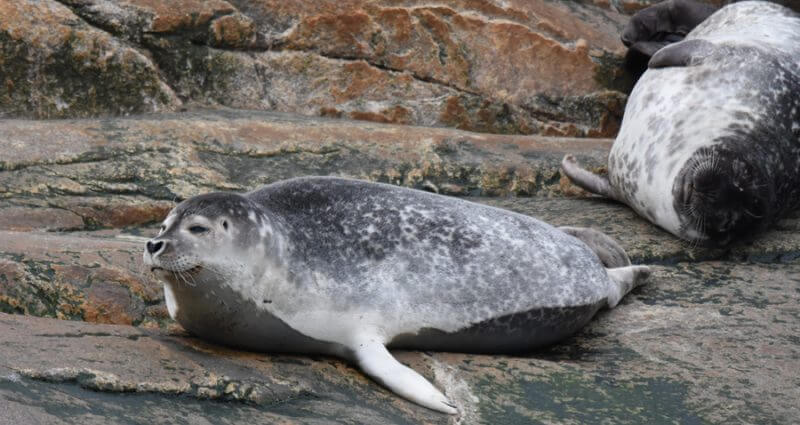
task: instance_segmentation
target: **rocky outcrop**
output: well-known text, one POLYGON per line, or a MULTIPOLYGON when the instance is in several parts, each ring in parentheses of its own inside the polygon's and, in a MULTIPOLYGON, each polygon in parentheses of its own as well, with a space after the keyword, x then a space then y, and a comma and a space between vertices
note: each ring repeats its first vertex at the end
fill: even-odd
POLYGON ((0 21, 0 62, 12 65, 0 67, 0 114, 18 117, 78 117, 172 110, 188 104, 267 110, 405 124, 443 126, 484 132, 606 137, 616 134, 630 80, 620 67, 624 50, 617 36, 626 17, 590 4, 540 1, 495 2, 450 0, 436 2, 354 1, 274 1, 58 0, 0 1, 0 13, 8 18, 0 21))
POLYGON ((0 421, 18 424, 157 423, 588 423, 789 423, 797 418, 800 284, 800 214, 786 219, 757 239, 720 252, 690 248, 618 204, 587 196, 560 175, 559 161, 571 152, 594 171, 603 172, 611 140, 491 134, 397 124, 421 124, 498 133, 532 133, 578 136, 611 136, 616 130, 629 83, 619 67, 622 52, 616 34, 628 14, 649 1, 402 1, 0 0, 0 116, 0 142, 0 421), (429 377, 457 403, 462 416, 449 418, 402 400, 341 361, 315 356, 282 356, 234 351, 195 339, 168 317, 160 285, 142 265, 141 249, 168 211, 182 199, 213 190, 243 191, 281 179, 303 175, 335 175, 378 181, 456 196, 532 215, 556 225, 594 226, 619 240, 636 263, 656 264, 653 279, 569 340, 530 355, 490 356, 438 353, 397 353, 399 359, 429 377), (69 119, 35 122, 24 117, 69 119))
POLYGON ((181 102, 171 88, 160 79, 153 63, 146 55, 110 34, 87 24, 68 8, 55 1, 25 1, 0 1, 0 108, 0 115, 45 117, 89 116, 107 114, 123 114, 174 109, 181 102))

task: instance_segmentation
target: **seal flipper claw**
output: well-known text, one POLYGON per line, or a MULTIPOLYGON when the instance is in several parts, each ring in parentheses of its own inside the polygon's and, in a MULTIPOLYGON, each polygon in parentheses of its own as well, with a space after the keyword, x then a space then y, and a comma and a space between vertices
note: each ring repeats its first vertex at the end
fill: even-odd
POLYGON ((576 185, 592 193, 622 202, 609 182, 607 177, 598 175, 585 169, 579 164, 574 156, 567 154, 562 161, 562 169, 567 177, 576 185))
POLYGON ((420 374, 396 360, 381 342, 377 341, 377 338, 360 338, 358 342, 351 348, 354 352, 356 362, 362 371, 390 390, 410 401, 439 412, 450 414, 457 414, 458 410, 442 393, 420 374))
POLYGON ((608 308, 614 308, 624 296, 634 288, 644 283, 651 272, 650 266, 629 266, 627 267, 620 267, 607 269, 609 277, 612 282, 612 286, 609 290, 608 303, 608 308))

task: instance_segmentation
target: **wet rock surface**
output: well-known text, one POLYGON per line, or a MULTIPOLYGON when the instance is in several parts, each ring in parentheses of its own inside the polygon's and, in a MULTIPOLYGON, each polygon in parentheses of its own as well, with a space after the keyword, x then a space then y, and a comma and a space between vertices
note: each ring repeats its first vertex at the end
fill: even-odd
POLYGON ((296 116, 255 111, 203 111, 119 118, 47 121, 5 120, 0 127, 0 273, 0 406, 9 423, 444 423, 526 424, 531 423, 790 423, 799 416, 800 360, 800 216, 789 217, 757 239, 720 252, 690 248, 618 204, 589 197, 560 178, 557 165, 565 152, 576 153, 584 163, 601 172, 611 140, 564 139, 481 134, 459 131, 296 116), (462 354, 402 352, 399 358, 435 382, 459 405, 461 417, 447 417, 401 400, 338 359, 310 356, 279 356, 230 350, 194 339, 168 318, 160 286, 141 266, 142 243, 156 231, 157 223, 178 200, 212 190, 246 190, 280 179, 310 174, 356 177, 460 196, 538 217, 556 225, 594 226, 618 239, 637 263, 656 264, 653 278, 572 338, 544 350, 520 356, 482 356, 462 354))

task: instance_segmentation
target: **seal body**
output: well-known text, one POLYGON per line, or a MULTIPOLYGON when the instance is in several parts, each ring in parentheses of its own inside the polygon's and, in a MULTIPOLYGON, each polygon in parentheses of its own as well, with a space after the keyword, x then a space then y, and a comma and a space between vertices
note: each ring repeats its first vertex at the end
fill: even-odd
MULTIPOLYGON (((609 155, 607 181, 582 170, 572 158, 564 158, 564 171, 579 185, 589 190, 624 202, 650 221, 681 238, 702 244, 723 245, 735 239, 755 233, 797 206, 800 201, 800 21, 799 14, 770 2, 748 1, 729 5, 715 12, 687 34, 683 40, 660 49, 650 59, 649 68, 638 81, 628 100, 621 128, 609 155)), ((625 36, 634 37, 636 32, 628 30, 625 36)))
POLYGON ((377 380, 404 397, 428 407, 453 414, 455 410, 445 397, 422 377, 394 360, 385 347, 493 353, 523 351, 559 340, 585 325, 602 306, 612 307, 647 274, 647 267, 631 265, 621 248, 604 235, 585 229, 557 229, 531 217, 458 199, 388 185, 345 179, 316 177, 295 179, 273 184, 246 194, 222 193, 203 195, 184 201, 167 216, 160 234, 146 245, 145 261, 164 281, 169 313, 190 332, 217 342, 260 351, 322 353, 349 358, 377 380))

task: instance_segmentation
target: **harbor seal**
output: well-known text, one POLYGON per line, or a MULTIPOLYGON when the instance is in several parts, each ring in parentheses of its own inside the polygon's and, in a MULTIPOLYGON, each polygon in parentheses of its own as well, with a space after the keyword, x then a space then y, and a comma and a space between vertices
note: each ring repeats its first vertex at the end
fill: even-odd
POLYGON ((397 361, 386 348, 396 348, 484 353, 523 352, 562 339, 584 326, 601 307, 613 307, 650 272, 646 266, 632 266, 621 247, 609 237, 592 229, 566 228, 562 231, 533 218, 505 210, 435 194, 383 184, 338 178, 308 177, 278 182, 248 193, 211 193, 188 199, 170 211, 158 235, 146 243, 144 262, 163 282, 168 313, 190 332, 215 342, 262 352, 320 353, 345 358, 392 391, 416 403, 446 413, 457 413, 453 404, 422 376, 397 361))
MULTIPOLYGON (((751 237, 800 205, 800 36, 800 15, 780 5, 759 1, 746 1, 726 6, 715 12, 686 35, 685 39, 657 50, 650 60, 648 69, 634 87, 626 107, 621 128, 609 154, 607 179, 582 168, 570 154, 562 162, 563 171, 581 188, 626 203, 642 216, 678 237, 699 245, 723 246, 734 240, 751 237)), ((625 31, 632 37, 640 33, 650 37, 650 30, 625 31)))

